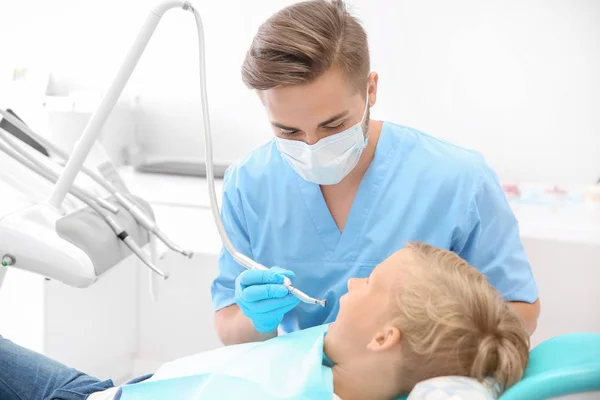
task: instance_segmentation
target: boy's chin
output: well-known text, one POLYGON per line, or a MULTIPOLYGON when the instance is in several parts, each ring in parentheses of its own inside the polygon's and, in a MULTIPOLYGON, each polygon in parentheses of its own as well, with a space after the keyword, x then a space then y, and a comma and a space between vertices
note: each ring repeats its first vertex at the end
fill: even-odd
POLYGON ((339 327, 339 323, 336 321, 334 321, 330 323, 327 330, 327 334, 331 333, 332 332, 337 332, 339 327))

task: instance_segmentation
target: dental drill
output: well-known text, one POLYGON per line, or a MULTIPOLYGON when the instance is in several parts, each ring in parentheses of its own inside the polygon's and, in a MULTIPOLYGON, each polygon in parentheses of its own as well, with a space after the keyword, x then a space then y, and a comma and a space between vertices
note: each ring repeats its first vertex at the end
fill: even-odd
MULTIPOLYGON (((147 230, 153 234, 166 245, 170 249, 187 257, 192 258, 193 252, 182 249, 170 240, 158 227, 154 220, 132 200, 128 198, 115 187, 112 183, 105 179, 99 174, 82 165, 81 170, 84 173, 114 196, 114 197, 125 209, 129 211, 136 220, 139 223, 147 230)), ((0 115, 12 124, 50 150, 64 161, 67 162, 69 158, 68 154, 50 141, 35 132, 16 118, 8 113, 0 109, 0 115)), ((102 199, 95 199, 100 205, 114 213, 118 213, 118 208, 102 199)))
MULTIPOLYGON (((88 206, 104 219, 119 239, 149 268, 157 274, 164 280, 168 279, 169 275, 165 273, 155 266, 149 258, 144 252, 114 218, 113 218, 95 202, 95 200, 88 197, 83 190, 73 185, 69 191, 71 194, 88 206)), ((16 161, 44 178, 52 183, 56 183, 58 179, 58 174, 33 157, 23 154, 22 150, 18 150, 13 143, 7 143, 5 136, 7 132, 0 128, 0 150, 8 155, 16 161)))

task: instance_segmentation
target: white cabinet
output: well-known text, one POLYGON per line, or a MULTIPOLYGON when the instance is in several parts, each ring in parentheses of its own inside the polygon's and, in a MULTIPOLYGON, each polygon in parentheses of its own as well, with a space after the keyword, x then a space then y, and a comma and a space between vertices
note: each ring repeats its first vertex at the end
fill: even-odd
POLYGON ((539 291, 541 306, 541 313, 538 323, 538 327, 532 338, 532 346, 536 345, 543 341, 555 336, 572 332, 591 332, 600 333, 600 291, 597 286, 600 281, 600 244, 583 243, 571 241, 559 241, 531 238, 524 238, 524 245, 530 260, 539 291))
POLYGON ((87 289, 75 289, 58 282, 48 281, 41 277, 25 271, 14 269, 7 272, 0 294, 0 334, 9 339, 25 347, 44 354, 73 367, 104 379, 109 377, 119 380, 129 377, 132 366, 132 361, 137 349, 138 321, 139 266, 133 260, 111 270, 96 283, 87 289))
POLYGON ((140 317, 140 332, 138 352, 133 371, 134 375, 140 375, 154 371, 161 364, 179 357, 215 348, 221 345, 213 325, 213 312, 211 304, 210 286, 218 271, 217 262, 221 244, 210 212, 207 208, 153 205, 158 221, 165 221, 161 225, 177 243, 196 252, 191 260, 173 252, 168 252, 158 263, 159 268, 169 272, 171 277, 166 281, 159 282, 156 302, 151 297, 149 287, 149 273, 143 272, 141 279, 141 289, 139 295, 140 317), (171 226, 177 229, 171 231, 171 226))
POLYGON ((555 336, 571 332, 593 332, 600 333, 600 292, 597 287, 600 280, 600 208, 590 204, 573 204, 559 205, 513 205, 518 220, 525 249, 530 260, 539 291, 541 306, 541 313, 536 331, 532 338, 532 345, 536 345, 543 341, 555 336))
MULTIPOLYGON (((158 267, 171 274, 167 281, 159 282, 156 302, 152 297, 149 288, 149 274, 146 270, 140 275, 139 308, 139 335, 138 352, 134 361, 133 376, 152 372, 161 364, 179 357, 215 348, 221 345, 214 328, 210 291, 210 286, 218 271, 217 262, 221 244, 211 211, 206 180, 192 177, 151 174, 136 174, 130 169, 122 169, 123 178, 133 194, 141 196, 151 204, 158 224, 171 240, 187 250, 195 251, 191 260, 169 250, 158 262, 158 267)), ((216 180, 217 202, 221 203, 222 181, 216 180)))

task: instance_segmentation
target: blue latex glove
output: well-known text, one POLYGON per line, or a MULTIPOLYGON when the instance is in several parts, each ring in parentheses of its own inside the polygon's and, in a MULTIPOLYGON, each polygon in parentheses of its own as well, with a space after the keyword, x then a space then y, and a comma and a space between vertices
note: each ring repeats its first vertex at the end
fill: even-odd
POLYGON ((291 310, 299 303, 299 299, 290 293, 286 287, 282 285, 285 275, 292 281, 295 276, 294 272, 278 267, 273 267, 268 270, 247 270, 243 272, 236 278, 235 285, 235 300, 245 316, 251 319, 255 328, 258 332, 265 333, 274 331, 282 321, 284 314, 291 310))

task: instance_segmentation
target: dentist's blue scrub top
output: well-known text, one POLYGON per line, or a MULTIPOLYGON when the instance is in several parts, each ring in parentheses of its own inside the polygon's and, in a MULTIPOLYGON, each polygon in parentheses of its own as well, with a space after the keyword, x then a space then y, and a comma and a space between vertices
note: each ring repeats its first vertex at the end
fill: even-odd
MULTIPOLYGON (((289 332, 335 321, 340 297, 347 292, 347 280, 352 277, 367 277, 376 265, 411 241, 420 241, 455 252, 481 271, 508 301, 534 302, 538 296, 536 284, 520 239, 517 222, 495 175, 478 153, 458 147, 410 128, 384 122, 373 160, 362 180, 342 234, 334 222, 318 185, 302 179, 281 156, 273 139, 228 169, 224 181, 222 215, 225 227, 237 250, 266 266, 278 266, 295 271, 294 285, 313 297, 327 299, 327 308, 302 303, 286 314, 279 328, 281 332, 289 332)), ((217 310, 234 304, 234 280, 243 270, 223 247, 219 261, 219 274, 211 286, 213 307, 217 310)))

